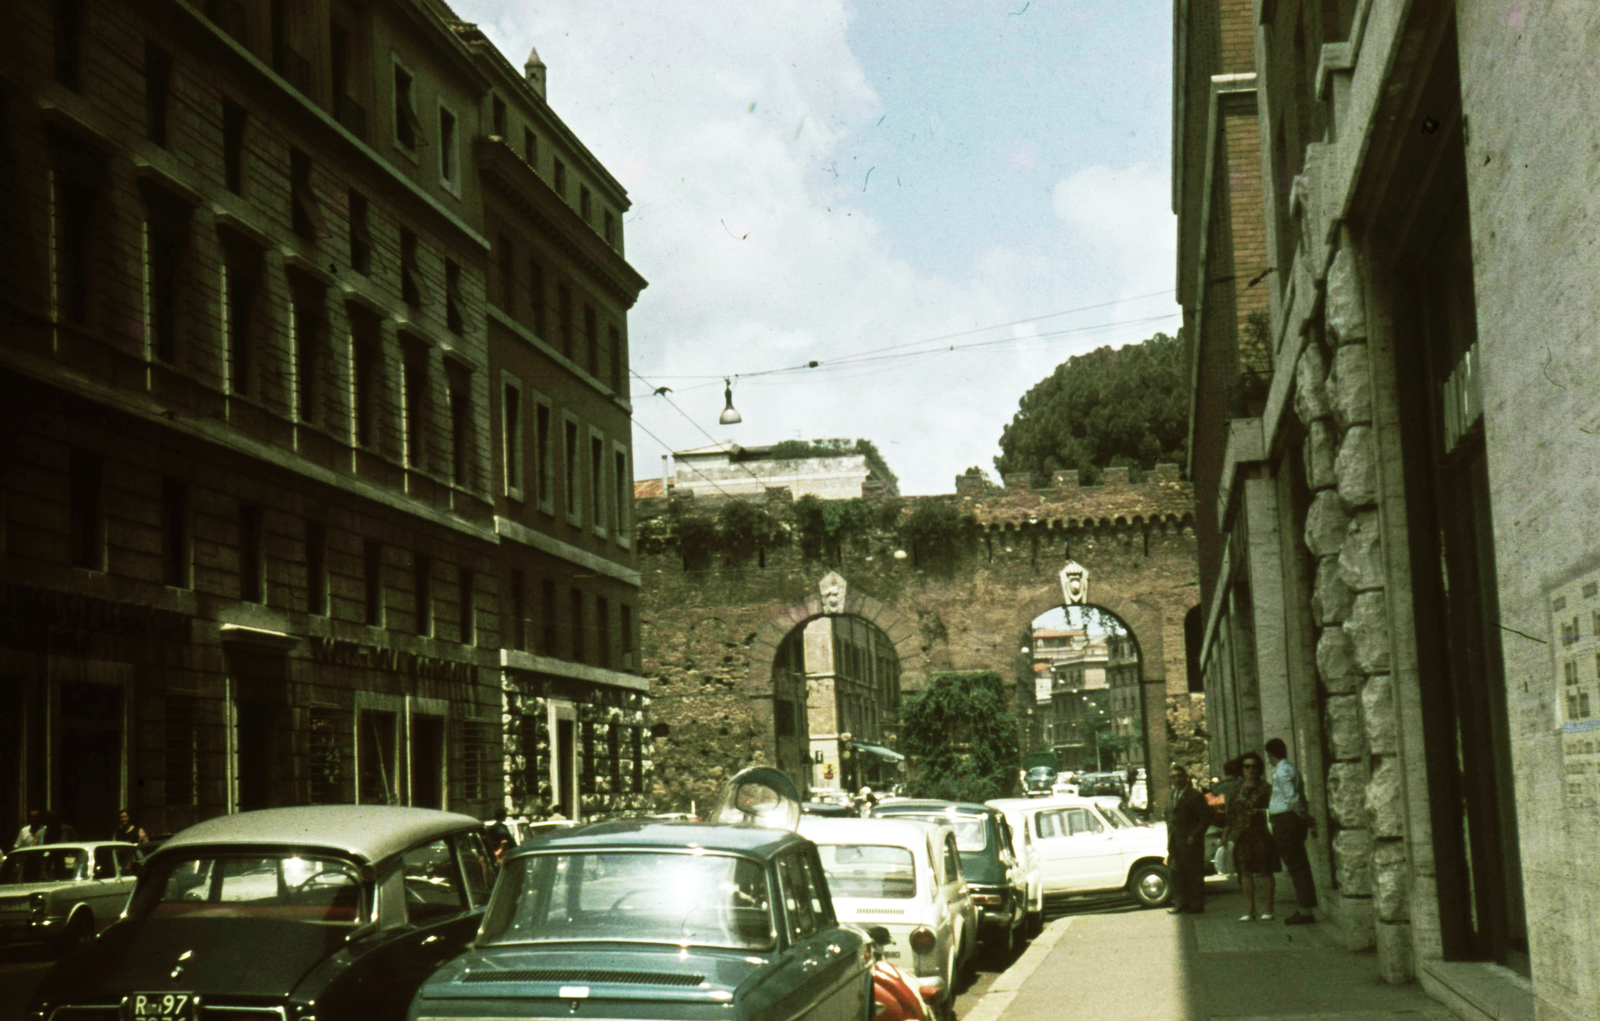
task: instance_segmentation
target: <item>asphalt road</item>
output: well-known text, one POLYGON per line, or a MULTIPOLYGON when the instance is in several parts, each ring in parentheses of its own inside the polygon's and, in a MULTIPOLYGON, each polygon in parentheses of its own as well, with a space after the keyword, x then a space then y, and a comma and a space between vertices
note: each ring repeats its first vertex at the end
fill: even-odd
POLYGON ((40 949, 26 948, 0 950, 0 1021, 20 1021, 24 1016, 28 1000, 48 969, 54 962, 54 958, 40 949))

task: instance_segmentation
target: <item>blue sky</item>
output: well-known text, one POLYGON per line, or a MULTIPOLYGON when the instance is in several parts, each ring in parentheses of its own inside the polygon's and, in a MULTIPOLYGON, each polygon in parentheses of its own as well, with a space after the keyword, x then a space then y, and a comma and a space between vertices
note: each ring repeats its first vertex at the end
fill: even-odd
POLYGON ((1172 290, 1175 227, 1169 204, 1170 0, 1017 0, 1013 3, 858 0, 765 0, 761 4, 630 0, 553 4, 457 0, 459 15, 477 21, 518 67, 532 45, 549 66, 549 103, 629 190, 634 206, 625 221, 629 259, 651 282, 629 319, 632 366, 652 384, 673 386, 672 404, 636 385, 634 446, 637 477, 659 475, 661 453, 723 439, 754 445, 795 438, 868 436, 879 445, 907 493, 949 492, 954 476, 973 464, 988 468, 1023 392, 1071 354, 1177 330, 1172 290), (742 425, 720 427, 722 376, 734 374, 742 425), (838 360, 887 347, 919 355, 840 364, 838 360), (751 374, 814 359, 821 367, 768 375, 751 374), (978 342, 983 349, 936 353, 935 349, 978 342))

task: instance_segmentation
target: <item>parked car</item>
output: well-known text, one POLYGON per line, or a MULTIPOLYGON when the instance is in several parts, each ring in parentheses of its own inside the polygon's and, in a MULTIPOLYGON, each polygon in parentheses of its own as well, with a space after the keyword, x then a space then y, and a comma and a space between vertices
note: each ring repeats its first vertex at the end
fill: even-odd
POLYGON ((1024 794, 1029 797, 1038 796, 1045 796, 1051 793, 1052 787, 1056 780, 1057 774, 1055 769, 1046 765, 1040 765, 1029 768, 1024 777, 1024 794))
POLYGON ((0 864, 0 945, 45 944, 60 952, 84 943, 116 920, 135 885, 137 847, 130 843, 94 842, 26 847, 8 852, 0 864))
POLYGON ((1007 958, 1017 951, 1024 940, 1028 907, 1026 879, 1014 850, 1010 827, 1002 813, 986 805, 925 799, 910 799, 877 806, 872 816, 882 818, 908 818, 950 825, 955 831, 963 872, 978 912, 979 941, 1007 958))
POLYGON ((1125 775, 1117 772, 1088 772, 1080 775, 1077 780, 1078 795, 1084 797, 1113 796, 1119 799, 1125 798, 1127 791, 1125 775))
POLYGON ((1073 774, 1065 773, 1059 775, 1052 785, 1050 793, 1054 796, 1076 796, 1079 792, 1079 787, 1073 774))
POLYGON ((887 960, 880 958, 873 966, 874 988, 874 1001, 872 1011, 872 1021, 931 1021, 932 1016, 926 1003, 917 990, 915 977, 887 960))
POLYGON ((807 801, 802 803, 802 815, 829 818, 859 818, 859 810, 850 805, 842 805, 830 802, 807 801))
POLYGON ((1026 824, 1025 808, 1038 802, 1033 798, 990 799, 986 804, 1003 813, 1012 832, 1014 848, 1026 882, 1028 911, 1026 927, 1029 935, 1036 935, 1043 927, 1044 897, 1042 863, 1031 830, 1026 824))
POLYGON ((1008 810, 1028 831, 1040 864, 1042 888, 1044 896, 1126 892, 1147 908, 1167 904, 1171 894, 1171 877, 1165 863, 1166 841, 1165 826, 1137 825, 1115 806, 1097 804, 1095 799, 1065 797, 1022 801, 1008 810))
POLYGON ((577 1013, 610 1017, 869 1018, 874 994, 873 964, 881 957, 866 932, 837 920, 815 844, 793 832, 745 825, 698 824, 631 819, 597 823, 524 845, 507 858, 481 930, 471 948, 432 973, 414 996, 411 1019, 568 1018, 577 1013))
POLYGON ((816 843, 837 915, 860 926, 882 925, 891 937, 882 950, 888 960, 915 976, 918 993, 944 1016, 953 1016, 953 991, 964 966, 977 947, 977 914, 964 878, 954 830, 947 825, 897 819, 836 819, 803 817, 798 832, 816 843))
POLYGON ((142 868, 124 916, 92 943, 67 956, 48 973, 34 995, 31 1016, 143 1018, 171 1021, 226 1017, 244 1021, 253 1017, 340 1019, 401 1018, 422 978, 466 946, 478 928, 494 875, 479 819, 433 810, 375 806, 315 806, 246 812, 201 822, 166 840, 142 868))

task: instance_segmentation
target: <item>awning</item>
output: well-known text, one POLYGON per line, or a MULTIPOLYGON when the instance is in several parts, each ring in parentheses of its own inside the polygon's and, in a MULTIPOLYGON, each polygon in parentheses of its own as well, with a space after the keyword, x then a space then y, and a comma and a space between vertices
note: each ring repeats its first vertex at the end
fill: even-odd
POLYGON ((880 759, 887 762, 901 762, 905 761, 905 756, 883 746, 861 742, 854 742, 853 746, 857 751, 880 759))

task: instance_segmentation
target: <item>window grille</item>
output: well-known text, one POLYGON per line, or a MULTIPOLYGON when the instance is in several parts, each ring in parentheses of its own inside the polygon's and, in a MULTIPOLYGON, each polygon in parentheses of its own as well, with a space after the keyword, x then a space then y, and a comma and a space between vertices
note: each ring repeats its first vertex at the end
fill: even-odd
POLYGON ((309 711, 308 801, 312 804, 342 804, 349 800, 346 790, 347 764, 351 758, 351 735, 345 712, 336 708, 324 707, 312 707, 309 711))
POLYGON ((463 798, 468 801, 484 801, 496 797, 493 786, 499 742, 495 740, 494 724, 470 721, 462 723, 463 775, 463 798))
POLYGON ((163 748, 163 781, 165 805, 192 807, 199 805, 199 786, 201 743, 200 734, 203 717, 200 698, 192 695, 170 694, 165 697, 163 748))

